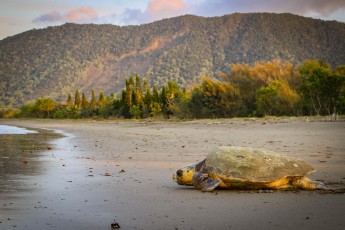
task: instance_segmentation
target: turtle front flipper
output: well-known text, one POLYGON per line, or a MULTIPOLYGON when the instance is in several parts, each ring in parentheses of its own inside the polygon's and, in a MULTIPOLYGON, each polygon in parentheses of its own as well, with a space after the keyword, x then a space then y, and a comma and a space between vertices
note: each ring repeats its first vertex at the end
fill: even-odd
POLYGON ((211 179, 213 178, 209 177, 208 173, 202 172, 196 172, 193 177, 193 184, 196 189, 201 189, 201 191, 205 192, 209 192, 213 190, 219 185, 221 181, 219 180, 211 179))

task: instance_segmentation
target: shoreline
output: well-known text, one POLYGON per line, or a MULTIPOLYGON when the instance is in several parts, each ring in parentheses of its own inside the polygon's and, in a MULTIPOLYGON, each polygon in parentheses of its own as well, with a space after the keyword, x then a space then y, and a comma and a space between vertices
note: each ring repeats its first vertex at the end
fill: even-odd
POLYGON ((47 151, 51 149, 51 141, 63 136, 62 135, 51 130, 41 129, 32 129, 28 130, 14 129, 14 133, 6 133, 0 134, 0 162, 1 166, 0 185, 0 195, 7 196, 14 192, 26 191, 33 189, 25 182, 28 178, 43 174, 44 174, 44 163, 47 159, 48 152, 47 151))
POLYGON ((179 186, 172 181, 172 175, 179 167, 200 161, 211 150, 222 145, 236 145, 268 149, 307 161, 318 171, 308 176, 314 180, 322 180, 328 182, 345 182, 345 131, 345 122, 306 122, 299 120, 285 120, 277 122, 273 120, 257 121, 231 120, 208 120, 177 122, 142 122, 90 121, 0 120, 0 124, 18 125, 29 128, 47 128, 67 132, 67 137, 56 139, 54 147, 47 152, 52 156, 47 162, 45 174, 31 179, 36 189, 34 193, 22 194, 20 199, 8 199, 0 204, 1 213, 5 213, 0 219, 0 229, 111 229, 110 225, 115 218, 122 229, 289 229, 345 229, 345 222, 343 215, 345 208, 344 194, 322 194, 312 191, 286 192, 278 191, 263 193, 256 191, 234 191, 218 190, 214 193, 203 193, 190 187, 179 186))

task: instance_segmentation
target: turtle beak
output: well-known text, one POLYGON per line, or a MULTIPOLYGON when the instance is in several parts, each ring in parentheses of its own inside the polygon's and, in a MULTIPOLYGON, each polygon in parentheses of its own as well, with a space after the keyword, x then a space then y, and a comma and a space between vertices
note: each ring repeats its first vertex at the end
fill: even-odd
POLYGON ((177 182, 177 178, 180 177, 182 177, 183 173, 184 172, 180 169, 176 171, 177 172, 173 174, 173 181, 177 182))

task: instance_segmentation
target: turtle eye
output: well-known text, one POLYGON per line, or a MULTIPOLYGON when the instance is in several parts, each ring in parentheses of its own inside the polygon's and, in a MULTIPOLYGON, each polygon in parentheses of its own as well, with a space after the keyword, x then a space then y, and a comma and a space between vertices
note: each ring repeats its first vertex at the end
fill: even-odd
POLYGON ((177 173, 177 176, 181 177, 183 175, 183 171, 181 170, 177 170, 176 175, 177 173))

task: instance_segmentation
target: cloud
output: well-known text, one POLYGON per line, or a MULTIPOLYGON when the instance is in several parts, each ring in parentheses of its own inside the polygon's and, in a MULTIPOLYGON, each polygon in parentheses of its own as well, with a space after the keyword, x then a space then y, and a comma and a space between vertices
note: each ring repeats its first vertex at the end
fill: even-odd
MULTIPOLYGON (((301 1, 300 3, 303 7, 303 11, 299 13, 306 13, 304 14, 313 13, 318 14, 318 15, 327 17, 328 16, 339 10, 344 9, 345 9, 345 1, 341 0, 329 0, 325 1, 319 0, 310 0, 303 2, 301 1)), ((299 8, 295 9, 297 11, 302 8, 299 8)))
MULTIPOLYGON (((46 25, 59 24, 67 22, 82 23, 99 23, 97 24, 110 23, 123 25, 134 24, 142 24, 152 22, 164 18, 168 18, 186 14, 192 14, 202 16, 220 16, 237 12, 243 13, 254 12, 292 13, 304 16, 315 17, 325 19, 330 19, 337 15, 340 21, 345 21, 345 16, 339 16, 345 9, 345 1, 343 0, 288 0, 148 0, 145 8, 123 8, 115 13, 105 9, 99 16, 94 7, 81 7, 68 10, 70 11, 57 10, 44 14, 34 19, 33 23, 40 25, 46 25)), ((103 11, 98 8, 99 12, 103 11)))
POLYGON ((152 0, 148 3, 147 12, 153 13, 164 14, 168 13, 169 14, 173 12, 178 12, 186 10, 187 6, 185 2, 182 0, 173 0, 169 1, 163 0, 152 0))
POLYGON ((345 10, 345 0, 302 0, 238 0, 168 0, 150 0, 147 5, 146 9, 142 10, 138 9, 125 9, 121 15, 117 15, 121 24, 138 24, 151 22, 153 21, 185 14, 192 14, 202 16, 220 16, 237 12, 243 13, 254 12, 292 13, 304 16, 309 16, 318 17, 326 19, 340 10, 345 10))
POLYGON ((123 25, 130 24, 139 24, 148 22, 149 21, 145 18, 145 14, 141 10, 137 9, 130 9, 126 8, 124 12, 124 13, 119 16, 116 16, 120 18, 120 24, 125 24, 123 25))
POLYGON ((320 0, 260 0, 240 0, 242 1, 234 0, 205 0, 201 2, 193 1, 195 2, 192 9, 191 8, 191 13, 199 15, 208 16, 213 16, 238 12, 246 13, 247 12, 274 12, 278 13, 287 12, 300 15, 307 16, 316 15, 322 17, 327 17, 340 10, 345 10, 345 0, 326 0, 328 1, 320 0))
POLYGON ((44 24, 61 23, 65 22, 84 23, 89 23, 94 21, 97 20, 98 16, 95 10, 91 7, 82 7, 80 8, 74 9, 64 14, 61 13, 57 11, 53 11, 49 13, 41 15, 33 20, 33 23, 38 24, 44 24))
POLYGON ((147 5, 147 7, 144 11, 137 9, 126 9, 122 15, 122 19, 121 21, 125 24, 137 24, 150 22, 164 18, 168 18, 181 15, 187 13, 189 6, 182 0, 150 0, 147 5))
POLYGON ((42 15, 39 17, 34 19, 33 22, 37 24, 42 23, 49 23, 54 22, 63 21, 64 17, 58 12, 56 11, 52 11, 52 12, 42 15))
POLYGON ((73 22, 84 22, 97 19, 98 17, 98 16, 95 10, 91 7, 82 7, 71 11, 67 13, 66 18, 68 21, 73 22))

